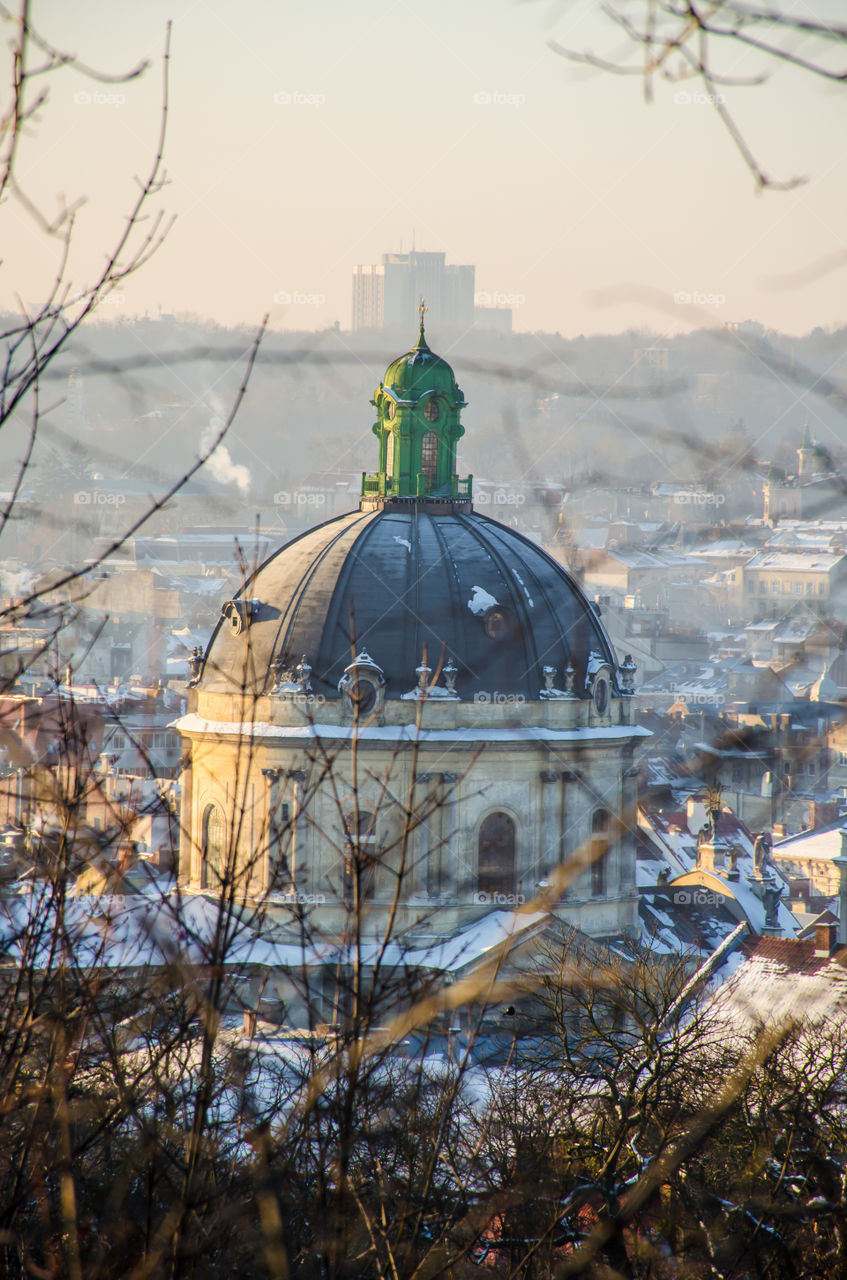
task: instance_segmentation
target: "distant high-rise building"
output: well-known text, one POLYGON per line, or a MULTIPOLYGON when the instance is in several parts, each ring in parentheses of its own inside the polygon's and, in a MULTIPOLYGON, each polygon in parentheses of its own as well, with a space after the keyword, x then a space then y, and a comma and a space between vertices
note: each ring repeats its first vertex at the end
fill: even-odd
POLYGON ((431 324, 467 329, 473 325, 475 267, 468 265, 446 264, 444 252, 412 251, 408 253, 391 253, 383 255, 381 267, 357 268, 353 278, 353 329, 405 327, 412 323, 421 297, 425 297, 431 324))
POLYGON ((352 330, 383 328, 384 286, 384 278, 382 273, 376 266, 365 269, 359 264, 353 278, 352 330))

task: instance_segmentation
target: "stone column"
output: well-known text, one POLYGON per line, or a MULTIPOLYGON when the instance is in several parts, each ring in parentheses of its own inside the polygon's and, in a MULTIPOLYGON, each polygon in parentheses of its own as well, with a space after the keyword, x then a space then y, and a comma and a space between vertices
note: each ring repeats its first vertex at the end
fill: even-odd
POLYGON ((415 775, 416 808, 420 810, 422 817, 411 839, 411 848, 414 853, 407 896, 413 894, 428 895, 430 880, 430 859, 436 855, 432 852, 433 832, 437 812, 432 812, 432 785, 437 775, 433 774, 424 772, 415 775))
POLYGON ((622 774, 621 801, 621 815, 625 826, 619 829, 616 843, 618 850, 617 860, 619 869, 619 891, 624 897, 636 894, 636 850, 634 833, 637 829, 637 790, 636 781, 639 771, 637 766, 631 766, 622 774))
MULTIPOLYGON (((574 796, 579 797, 582 775, 575 769, 565 769, 561 775, 562 784, 561 791, 561 806, 559 827, 558 863, 567 865, 575 852, 583 843, 580 827, 575 836, 569 836, 566 828, 570 810, 578 807, 573 800, 574 796)), ((571 879, 561 898, 588 896, 586 885, 586 878, 590 873, 584 871, 571 879)))
POLYGON ((440 780, 445 789, 445 798, 441 807, 442 819, 441 883, 440 896, 453 898, 457 897, 459 891, 460 869, 457 864, 457 800, 456 791, 460 776, 456 773, 443 773, 440 780))
POLYGON ((281 770, 277 768, 262 768, 262 774, 267 783, 267 793, 266 822, 267 838, 262 881, 265 891, 281 887, 276 881, 276 872, 279 865, 282 851, 282 825, 280 819, 279 782, 281 770))
POLYGON ((539 882, 547 879, 553 869, 561 860, 560 855, 562 832, 557 810, 561 792, 559 772, 546 770, 539 773, 540 789, 540 818, 535 865, 531 873, 531 881, 527 897, 534 897, 538 891, 539 882))
POLYGON ((296 893, 299 888, 304 888, 307 871, 306 860, 305 834, 302 816, 304 800, 304 785, 306 781, 306 773, 302 770, 290 770, 287 776, 292 785, 292 795, 290 825, 289 866, 292 892, 296 893))
POLYGON ((195 849, 194 832, 193 759, 190 747, 185 750, 182 762, 181 785, 179 863, 178 868, 178 880, 180 887, 185 888, 195 877, 196 869, 193 865, 195 849))

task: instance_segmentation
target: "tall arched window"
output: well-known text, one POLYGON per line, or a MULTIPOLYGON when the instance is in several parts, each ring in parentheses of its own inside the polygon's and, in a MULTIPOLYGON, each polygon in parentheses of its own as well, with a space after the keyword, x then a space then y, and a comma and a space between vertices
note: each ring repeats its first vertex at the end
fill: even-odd
POLYGON ((389 431, 386 442, 386 458, 385 469, 386 473, 390 478, 393 474, 394 468, 395 440, 395 436, 393 431, 389 431))
POLYGON ((608 889, 607 881, 610 820, 610 812, 602 807, 594 811, 592 816, 591 847, 591 896, 598 897, 606 896, 608 889))
POLYGON ((346 840, 344 866, 344 899, 349 906, 356 902, 355 887, 355 879, 358 874, 358 897, 360 903, 373 896, 375 870, 377 859, 375 824, 375 814, 360 810, 358 814, 358 826, 353 813, 348 814, 346 821, 346 840))
POLYGON ((429 431, 424 434, 422 445, 421 470, 427 480, 428 488, 432 487, 436 481, 438 446, 438 437, 434 432, 429 431))
POLYGON ((515 823, 509 815, 502 812, 488 814, 480 828, 478 846, 478 892, 493 895, 499 894, 510 895, 515 894, 516 840, 515 823))
POLYGON ((225 818, 219 806, 210 803, 205 809, 202 822, 202 887, 218 888, 224 876, 226 863, 226 835, 225 818))

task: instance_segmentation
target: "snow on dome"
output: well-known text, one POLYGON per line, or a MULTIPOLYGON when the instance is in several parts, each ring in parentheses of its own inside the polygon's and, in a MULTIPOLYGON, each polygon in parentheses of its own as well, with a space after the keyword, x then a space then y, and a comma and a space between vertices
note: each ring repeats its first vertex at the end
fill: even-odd
POLYGON ((492 608, 497 607, 499 603, 495 597, 478 585, 474 585, 472 598, 468 602, 468 609, 477 616, 483 614, 492 608))

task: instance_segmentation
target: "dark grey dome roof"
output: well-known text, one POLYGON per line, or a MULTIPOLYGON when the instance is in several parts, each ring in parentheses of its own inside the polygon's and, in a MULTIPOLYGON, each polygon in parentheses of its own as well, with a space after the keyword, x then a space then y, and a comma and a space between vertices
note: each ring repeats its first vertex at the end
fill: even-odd
POLYGON ((279 658, 293 667, 304 654, 311 666, 314 693, 336 698, 338 682, 355 653, 365 649, 386 675, 386 696, 394 699, 414 688, 424 644, 429 667, 436 669, 444 647, 458 668, 456 687, 463 699, 494 691, 536 699, 543 685, 542 666, 557 668, 556 684, 562 688, 563 668, 572 663, 577 673, 573 691, 582 697, 589 653, 596 651, 615 668, 615 653, 590 603, 566 569, 529 539, 488 517, 451 508, 435 513, 411 502, 403 507, 353 513, 325 522, 281 548, 258 569, 242 593, 251 621, 239 632, 223 618, 212 637, 200 683, 202 689, 230 691, 244 686, 259 692, 272 687, 271 663, 279 658))

